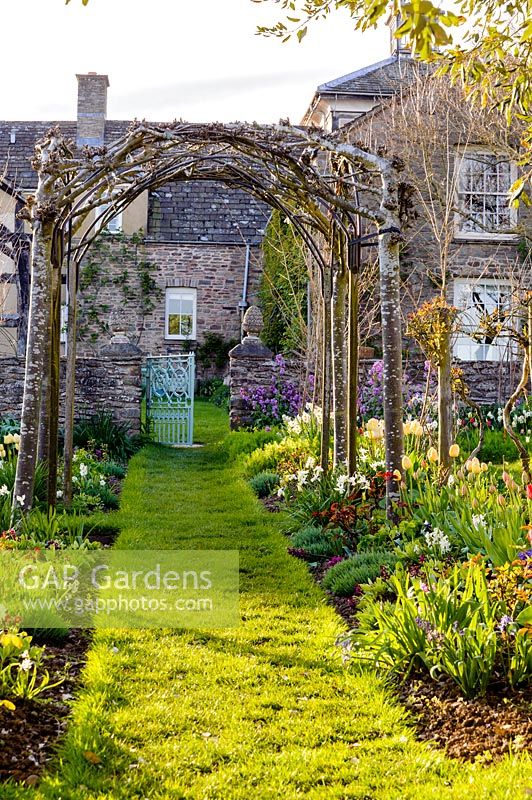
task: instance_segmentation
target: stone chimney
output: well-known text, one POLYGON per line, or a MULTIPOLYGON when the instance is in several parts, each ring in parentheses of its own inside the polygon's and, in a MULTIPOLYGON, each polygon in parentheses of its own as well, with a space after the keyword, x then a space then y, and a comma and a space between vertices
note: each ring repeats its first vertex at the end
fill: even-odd
POLYGON ((108 75, 100 75, 94 72, 90 72, 87 74, 77 75, 78 85, 77 130, 77 145, 99 146, 104 144, 105 126, 107 111, 107 90, 109 86, 108 75))

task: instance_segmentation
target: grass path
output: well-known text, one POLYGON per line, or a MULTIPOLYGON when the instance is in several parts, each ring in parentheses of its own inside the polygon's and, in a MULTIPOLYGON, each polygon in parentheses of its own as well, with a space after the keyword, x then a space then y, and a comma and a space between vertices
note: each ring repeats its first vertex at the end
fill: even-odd
POLYGON ((215 407, 199 404, 197 438, 207 442, 206 448, 178 451, 151 446, 133 459, 124 490, 121 511, 114 516, 121 530, 117 548, 193 548, 240 549, 242 626, 228 631, 109 631, 96 634, 71 722, 55 768, 37 790, 0 786, 0 798, 108 799, 278 800, 345 798, 364 800, 457 800, 493 798, 525 799, 525 788, 532 785, 530 761, 509 759, 495 767, 461 766, 415 741, 401 710, 372 676, 351 676, 342 665, 333 644, 342 625, 301 563, 288 556, 278 516, 265 513, 217 442, 225 437, 226 416, 215 407), (101 762, 93 765, 83 756, 84 751, 96 752, 101 762))

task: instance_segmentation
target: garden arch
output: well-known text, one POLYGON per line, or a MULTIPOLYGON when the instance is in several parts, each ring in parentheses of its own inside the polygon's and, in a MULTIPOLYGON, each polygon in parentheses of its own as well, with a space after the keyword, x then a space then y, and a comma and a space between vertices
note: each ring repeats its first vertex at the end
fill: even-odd
MULTIPOLYGON (((320 335, 321 343, 322 466, 327 467, 332 385, 335 459, 348 457, 351 469, 354 465, 355 408, 357 365, 357 340, 356 300, 358 289, 357 258, 349 258, 359 234, 359 217, 364 217, 375 224, 379 242, 384 369, 384 400, 387 469, 391 473, 399 467, 402 454, 401 355, 401 325, 399 303, 399 167, 385 158, 321 133, 281 124, 277 126, 170 123, 156 125, 135 121, 123 137, 104 147, 84 147, 80 152, 54 127, 36 146, 33 165, 39 175, 36 193, 28 199, 23 215, 32 226, 32 274, 20 447, 13 503, 27 510, 31 505, 38 444, 43 375, 49 375, 48 405, 49 409, 48 448, 49 477, 48 502, 53 506, 56 494, 61 270, 67 262, 70 303, 69 358, 65 436, 65 496, 69 496, 69 466, 72 452, 73 380, 75 365, 75 303, 77 266, 100 230, 142 192, 176 181, 215 181, 243 189, 280 211, 290 219, 305 242, 318 269, 321 293, 320 335), (375 199, 367 206, 360 205, 358 198, 361 192, 375 199), (377 173, 381 177, 378 190, 368 177, 377 173), (349 286, 350 310, 346 315, 346 294, 349 286), (348 319, 351 323, 349 337, 345 336, 348 319)), ((395 489, 392 477, 388 482, 389 493, 395 489)))

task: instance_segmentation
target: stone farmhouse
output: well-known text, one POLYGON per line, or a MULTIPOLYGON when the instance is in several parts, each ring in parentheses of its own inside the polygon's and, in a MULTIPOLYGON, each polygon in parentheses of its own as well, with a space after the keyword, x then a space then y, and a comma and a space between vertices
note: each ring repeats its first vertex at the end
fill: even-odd
MULTIPOLYGON (((389 58, 319 86, 303 120, 305 124, 319 126, 347 140, 377 151, 383 147, 388 158, 397 157, 403 161, 405 186, 415 187, 407 193, 411 208, 404 221, 404 244, 400 258, 403 287, 402 308, 406 322, 409 312, 439 293, 443 278, 447 300, 460 310, 458 334, 454 337, 453 354, 456 364, 463 369, 473 397, 482 402, 500 402, 506 399, 521 370, 516 345, 508 337, 479 334, 479 322, 485 314, 510 308, 516 289, 532 286, 530 267, 530 237, 532 214, 523 203, 519 209, 509 208, 508 193, 517 176, 518 131, 509 131, 499 116, 468 105, 448 83, 432 76, 427 67, 415 61, 403 44, 392 36, 392 54, 389 58)), ((362 205, 372 205, 371 196, 362 197, 362 205)), ((406 339, 407 354, 416 351, 406 339)), ((412 359, 412 373, 416 373, 416 355, 412 359)))
MULTIPOLYGON (((269 209, 242 191, 209 182, 174 183, 142 195, 108 225, 105 250, 95 276, 94 263, 85 280, 82 272, 81 316, 88 333, 79 344, 79 355, 93 355, 111 335, 109 328, 116 316, 126 317, 128 335, 146 354, 171 354, 200 341, 208 331, 228 340, 239 339, 242 314, 255 298, 260 272, 260 244, 269 216, 269 209), (121 232, 128 237, 138 233, 140 245, 123 253, 120 244, 113 242, 113 235, 121 232), (148 305, 142 295, 145 291, 152 293, 148 305), (139 273, 149 280, 139 285, 139 273), (139 258, 145 271, 138 269, 139 258)), ((5 165, 5 181, 0 186, 0 220, 11 234, 15 229, 16 196, 21 198, 36 188, 36 177, 30 165, 35 142, 54 124, 79 145, 98 146, 116 139, 128 129, 129 121, 111 121, 106 118, 108 82, 107 75, 78 75, 78 112, 76 121, 0 122, 0 165, 5 165)), ((0 353, 13 355, 24 309, 12 277, 16 270, 13 260, 4 254, 0 263, 0 287, 6 287, 0 298, 0 353)))
MULTIPOLYGON (((81 356, 94 356, 112 334, 113 320, 126 318, 127 335, 146 354, 171 354, 195 348, 209 332, 227 340, 240 338, 242 312, 255 301, 261 270, 261 241, 269 216, 269 209, 244 192, 214 183, 175 183, 142 195, 108 225, 108 249, 92 257, 85 283, 82 276, 81 318, 84 331, 79 351, 81 356), (113 235, 122 231, 125 235, 140 234, 133 249, 125 252, 113 235)), ((451 235, 446 236, 446 286, 449 300, 461 308, 465 331, 455 343, 454 356, 467 366, 477 396, 485 400, 501 400, 516 369, 514 348, 502 338, 481 341, 466 334, 468 325, 472 333, 482 313, 506 306, 521 261, 523 233, 529 222, 522 212, 508 209, 507 193, 516 175, 510 148, 473 138, 464 145, 457 118, 455 135, 435 158, 448 168, 450 147, 452 152, 453 205, 451 235)), ((374 147, 386 146, 388 152, 404 154, 405 148, 395 128, 400 102, 417 80, 420 68, 401 42, 392 37, 391 57, 318 86, 302 122, 374 147)), ((5 165, 0 190, 0 315, 0 354, 21 353, 27 292, 27 254, 21 224, 15 220, 17 207, 36 184, 30 161, 35 143, 50 126, 51 122, 7 122, 0 122, 0 165, 5 165)), ((102 145, 124 133, 129 122, 107 120, 108 76, 91 73, 78 76, 77 120, 57 123, 78 145, 102 145)), ((435 293, 433 273, 441 253, 436 253, 434 228, 427 219, 411 223, 403 255, 405 282, 405 309, 435 293)), ((430 109, 431 117, 440 118, 442 106, 430 109)))

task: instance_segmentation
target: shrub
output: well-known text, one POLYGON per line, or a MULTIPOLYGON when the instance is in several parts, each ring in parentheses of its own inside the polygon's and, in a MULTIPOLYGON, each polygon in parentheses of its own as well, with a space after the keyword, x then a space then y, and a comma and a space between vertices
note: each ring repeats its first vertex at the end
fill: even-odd
POLYGON ((345 546, 344 533, 339 529, 325 529, 309 526, 293 534, 291 538, 293 548, 303 550, 310 555, 321 557, 329 557, 343 555, 345 552, 345 546))
POLYGON ((229 386, 225 384, 221 378, 213 378, 200 381, 198 381, 197 390, 196 394, 198 398, 207 399, 215 405, 222 408, 229 409, 230 391, 229 386))
POLYGON ((146 441, 145 437, 130 435, 129 429, 126 423, 115 421, 111 412, 101 411, 88 418, 79 420, 74 427, 74 446, 94 449, 104 449, 110 457, 121 462, 126 462, 146 441))
POLYGON ((335 595, 348 597, 353 595, 356 586, 374 581, 381 576, 383 566, 390 571, 394 571, 398 558, 394 553, 384 551, 368 551, 358 553, 332 567, 326 572, 322 583, 323 587, 335 595))
POLYGON ((270 496, 279 484, 279 474, 272 472, 260 472, 250 480, 250 485, 259 498, 264 498, 270 496))
POLYGON ((294 472, 302 468, 309 456, 307 445, 301 440, 286 438, 279 441, 277 435, 276 440, 268 442, 262 447, 250 453, 244 464, 244 473, 246 477, 250 478, 259 473, 265 471, 294 472))

